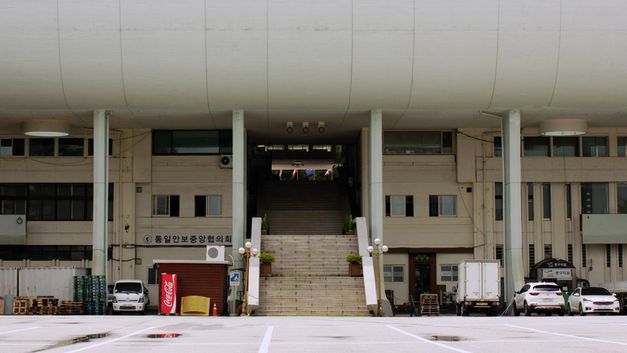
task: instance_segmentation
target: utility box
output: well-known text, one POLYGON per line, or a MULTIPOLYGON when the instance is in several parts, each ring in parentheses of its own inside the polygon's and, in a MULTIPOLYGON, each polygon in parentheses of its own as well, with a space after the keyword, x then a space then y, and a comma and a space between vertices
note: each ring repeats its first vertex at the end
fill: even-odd
POLYGON ((457 297, 456 301, 457 307, 457 315, 467 315, 471 312, 481 312, 495 315, 499 311, 501 304, 500 281, 500 262, 497 260, 464 260, 458 266, 458 276, 457 297))
POLYGON ((0 240, 2 244, 22 245, 26 243, 26 215, 0 215, 0 240))

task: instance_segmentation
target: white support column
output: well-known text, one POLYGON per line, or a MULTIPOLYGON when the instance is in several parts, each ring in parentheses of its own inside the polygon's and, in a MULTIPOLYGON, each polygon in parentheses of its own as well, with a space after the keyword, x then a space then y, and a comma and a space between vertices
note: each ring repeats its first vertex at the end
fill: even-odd
POLYGON ((383 141, 382 118, 382 110, 372 110, 370 113, 370 128, 369 126, 370 148, 369 160, 370 166, 370 221, 371 239, 379 238, 383 243, 383 178, 382 174, 383 160, 383 141))
POLYGON ((93 173, 93 237, 92 244, 93 248, 92 257, 92 275, 107 275, 107 264, 108 234, 107 230, 108 216, 108 154, 109 132, 109 112, 103 109, 94 111, 94 125, 93 136, 94 140, 93 173))
POLYGON ((234 110, 232 113, 232 149, 233 153, 232 186, 232 252, 233 258, 237 259, 241 257, 238 252, 239 248, 244 246, 245 230, 246 224, 245 213, 246 215, 245 192, 246 188, 245 183, 246 140, 245 135, 244 113, 243 110, 234 110))
POLYGON ((514 291, 522 287, 524 283, 524 267, 522 259, 522 220, 521 197, 521 163, 520 110, 510 110, 503 115, 502 126, 504 187, 503 224, 504 224, 505 294, 506 303, 511 303, 514 291))

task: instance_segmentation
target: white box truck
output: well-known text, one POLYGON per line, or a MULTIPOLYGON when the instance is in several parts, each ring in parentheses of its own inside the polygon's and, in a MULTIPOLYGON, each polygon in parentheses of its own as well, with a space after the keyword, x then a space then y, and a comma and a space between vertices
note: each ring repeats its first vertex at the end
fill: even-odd
POLYGON ((500 311, 501 305, 500 280, 500 262, 497 260, 464 260, 458 266, 458 281, 456 303, 456 312, 458 316, 467 316, 471 312, 481 312, 490 315, 495 315, 500 311))

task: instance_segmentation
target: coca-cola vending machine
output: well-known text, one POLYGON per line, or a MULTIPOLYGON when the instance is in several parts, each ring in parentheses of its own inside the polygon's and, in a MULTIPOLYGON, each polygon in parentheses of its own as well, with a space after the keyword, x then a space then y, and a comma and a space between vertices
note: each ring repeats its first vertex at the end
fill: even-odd
POLYGON ((176 315, 177 291, 177 275, 173 274, 161 273, 161 291, 160 314, 167 315, 176 315))

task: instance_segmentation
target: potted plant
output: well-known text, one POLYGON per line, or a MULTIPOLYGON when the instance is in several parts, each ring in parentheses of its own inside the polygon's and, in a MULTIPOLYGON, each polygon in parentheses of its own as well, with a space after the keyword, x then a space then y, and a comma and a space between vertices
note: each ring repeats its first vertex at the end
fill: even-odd
POLYGON ((343 226, 343 234, 348 235, 354 235, 355 233, 355 223, 352 217, 352 215, 348 215, 345 220, 343 226))
POLYGON ((346 260, 349 264, 349 275, 352 277, 358 277, 362 275, 362 258, 360 255, 356 254, 351 254, 347 255, 346 260))
POLYGON ((268 252, 262 252, 259 254, 260 268, 260 275, 263 276, 267 276, 271 275, 271 266, 274 261, 275 261, 275 257, 271 254, 268 252))
POLYGON ((261 227, 261 234, 264 235, 268 235, 269 233, 269 223, 268 219, 267 214, 264 214, 262 218, 261 227))

